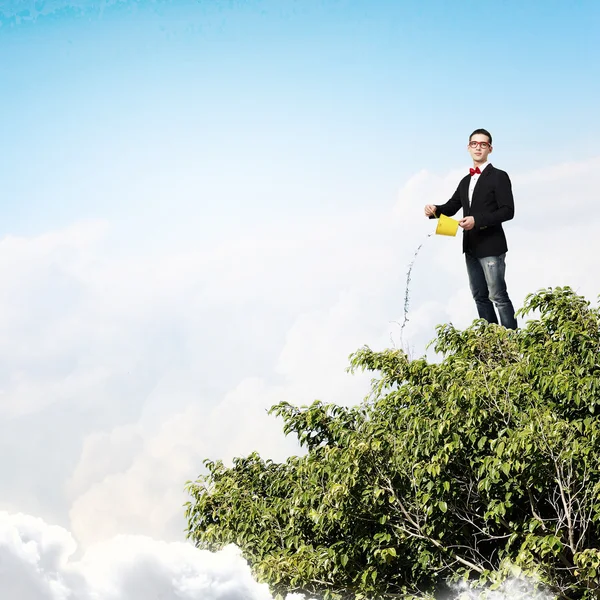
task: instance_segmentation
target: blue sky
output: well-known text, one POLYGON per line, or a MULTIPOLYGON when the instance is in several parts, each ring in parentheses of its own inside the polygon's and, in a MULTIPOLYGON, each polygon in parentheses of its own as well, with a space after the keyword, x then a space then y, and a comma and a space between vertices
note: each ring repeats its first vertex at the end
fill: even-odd
POLYGON ((423 167, 437 172, 467 164, 464 139, 473 128, 485 126, 495 135, 495 162, 510 172, 593 155, 599 132, 597 105, 600 89, 600 5, 594 1, 495 2, 286 0, 140 2, 51 2, 8 2, 0 16, 0 102, 2 233, 36 233, 83 218, 105 218, 124 231, 150 232, 170 244, 200 232, 209 239, 232 227, 242 229, 250 223, 304 219, 354 208, 390 205, 399 183, 423 167), (165 230, 178 232, 171 240, 165 230))

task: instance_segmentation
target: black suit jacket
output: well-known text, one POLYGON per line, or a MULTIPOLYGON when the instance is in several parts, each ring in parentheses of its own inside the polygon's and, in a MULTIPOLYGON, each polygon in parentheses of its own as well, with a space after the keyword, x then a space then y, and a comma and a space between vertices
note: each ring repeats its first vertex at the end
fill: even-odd
POLYGON ((501 223, 514 217, 514 203, 511 183, 507 173, 489 164, 480 175, 474 189, 471 206, 469 208, 468 192, 471 176, 467 175, 460 182, 453 196, 444 204, 436 207, 436 218, 440 215, 453 216, 462 208, 464 216, 473 216, 475 221, 474 229, 467 231, 463 231, 463 252, 470 252, 474 257, 498 256, 508 251, 505 235, 501 223))

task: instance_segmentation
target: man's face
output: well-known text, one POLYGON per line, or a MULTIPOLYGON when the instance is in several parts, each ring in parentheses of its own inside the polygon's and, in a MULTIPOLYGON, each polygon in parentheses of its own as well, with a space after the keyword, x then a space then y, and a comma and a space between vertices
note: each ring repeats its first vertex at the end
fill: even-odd
POLYGON ((482 164, 486 162, 489 154, 492 152, 492 147, 489 142, 489 137, 484 134, 475 134, 471 136, 468 147, 468 150, 475 164, 482 164))

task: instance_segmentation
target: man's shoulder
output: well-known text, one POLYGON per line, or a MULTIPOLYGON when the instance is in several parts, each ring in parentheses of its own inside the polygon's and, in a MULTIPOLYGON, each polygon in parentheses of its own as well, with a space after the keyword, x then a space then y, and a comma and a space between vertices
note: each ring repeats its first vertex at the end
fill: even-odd
POLYGON ((507 172, 503 170, 499 169, 492 164, 491 163, 487 166, 486 170, 489 169, 491 174, 492 172, 497 175, 505 177, 509 177, 507 172))

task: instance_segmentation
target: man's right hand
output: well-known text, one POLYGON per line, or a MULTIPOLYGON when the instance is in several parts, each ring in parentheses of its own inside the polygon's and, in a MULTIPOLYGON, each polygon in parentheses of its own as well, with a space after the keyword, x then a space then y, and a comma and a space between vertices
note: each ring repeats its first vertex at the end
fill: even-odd
POLYGON ((435 218, 436 214, 437 206, 435 205, 429 204, 425 206, 425 216, 430 217, 430 216, 434 216, 435 218))

